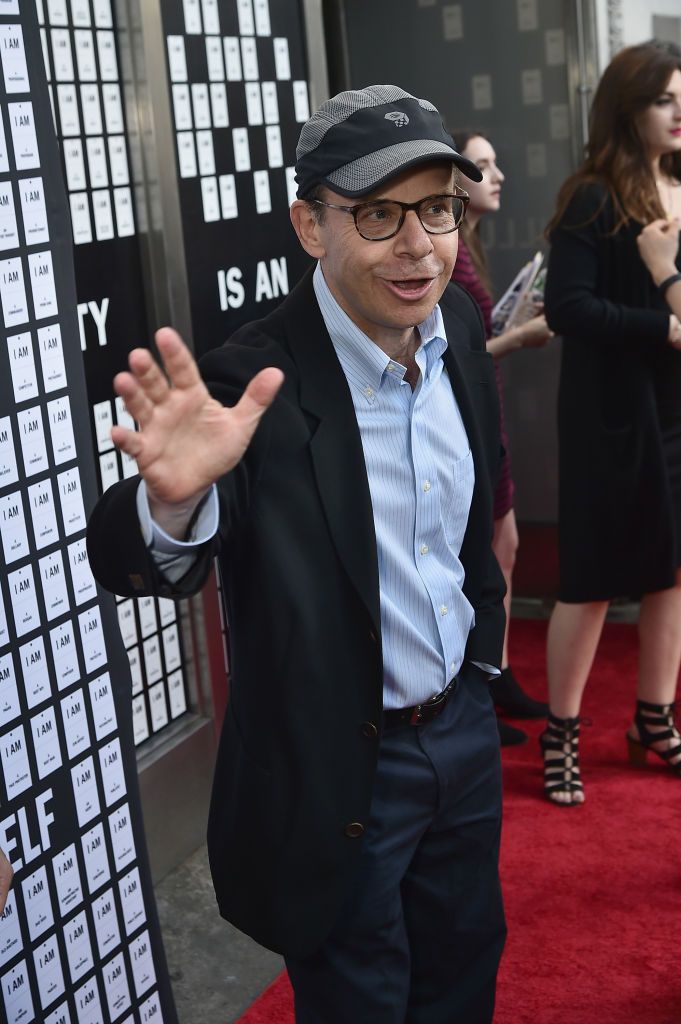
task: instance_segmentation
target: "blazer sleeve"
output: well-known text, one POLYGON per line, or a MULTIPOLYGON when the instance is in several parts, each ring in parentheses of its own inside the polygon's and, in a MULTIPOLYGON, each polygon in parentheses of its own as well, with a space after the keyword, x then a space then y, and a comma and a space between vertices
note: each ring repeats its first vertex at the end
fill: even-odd
POLYGON ((632 343, 649 347, 651 343, 666 344, 669 330, 669 314, 661 310, 631 307, 611 300, 603 295, 599 286, 605 250, 603 240, 611 236, 613 245, 617 243, 612 234, 612 205, 604 185, 583 185, 574 195, 559 226, 552 233, 545 293, 545 314, 550 328, 557 334, 572 336, 607 344, 632 343))

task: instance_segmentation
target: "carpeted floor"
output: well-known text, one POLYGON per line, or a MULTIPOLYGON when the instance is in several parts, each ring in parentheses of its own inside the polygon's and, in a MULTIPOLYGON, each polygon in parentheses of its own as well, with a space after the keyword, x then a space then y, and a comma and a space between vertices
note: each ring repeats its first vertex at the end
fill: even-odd
MULTIPOLYGON (((542 723, 529 723, 530 743, 504 750, 505 812, 502 871, 510 935, 500 971, 495 1024, 620 1024, 629 1020, 638 1024, 681 1024, 681 977, 678 930, 681 913, 681 782, 659 763, 644 771, 628 767, 623 736, 631 715, 636 671, 636 632, 633 626, 607 624, 582 710, 593 722, 582 734, 582 772, 588 798, 583 808, 567 809, 551 806, 541 796, 541 774, 537 738, 542 723)), ((542 696, 545 689, 544 664, 545 621, 514 620, 511 635, 512 662, 517 676, 535 696, 542 696)), ((240 1020, 239 1024, 294 1024, 289 980, 282 974, 240 1020)))

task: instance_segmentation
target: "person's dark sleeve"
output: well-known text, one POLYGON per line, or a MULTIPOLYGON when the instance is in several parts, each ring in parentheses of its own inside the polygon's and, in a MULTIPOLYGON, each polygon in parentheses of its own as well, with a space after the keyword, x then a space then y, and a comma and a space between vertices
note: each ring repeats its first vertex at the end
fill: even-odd
POLYGON ((603 297, 599 290, 603 237, 611 228, 607 197, 604 189, 596 184, 579 188, 570 204, 561 223, 552 233, 545 293, 545 314, 549 326, 556 334, 574 336, 606 344, 630 343, 643 345, 666 344, 669 331, 669 314, 663 311, 626 306, 603 297))

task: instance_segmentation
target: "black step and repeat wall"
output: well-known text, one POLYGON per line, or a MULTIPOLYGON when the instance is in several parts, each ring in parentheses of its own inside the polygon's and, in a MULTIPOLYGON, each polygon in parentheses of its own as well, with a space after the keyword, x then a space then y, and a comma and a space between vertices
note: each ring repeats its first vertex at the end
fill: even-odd
MULTIPOLYGON (((133 425, 120 399, 114 396, 111 384, 114 374, 125 367, 129 349, 149 343, 149 327, 138 234, 138 212, 133 201, 133 187, 141 177, 140 160, 133 162, 128 130, 124 90, 131 87, 128 31, 117 22, 117 11, 110 0, 36 0, 42 47, 69 202, 73 235, 78 317, 94 441, 97 450, 99 486, 102 491, 120 478, 137 473, 136 462, 115 449, 109 436, 113 423, 133 425)), ((131 668, 134 733, 137 745, 158 734, 187 711, 186 658, 174 601, 151 598, 118 601, 118 617, 131 668)))
POLYGON ((294 169, 295 150, 302 123, 310 117, 303 21, 298 2, 280 0, 161 0, 163 27, 166 34, 168 87, 171 91, 176 144, 176 158, 195 348, 199 354, 222 343, 240 324, 268 314, 296 282, 309 263, 289 223, 288 208, 295 195, 294 169))
POLYGON ((81 348, 69 218, 44 71, 34 0, 0 0, 0 332, 0 537, 3 566, 0 583, 0 844, 14 864, 15 882, 0 922, 0 1019, 8 1024, 172 1024, 176 1022, 153 900, 140 813, 130 711, 131 678, 113 599, 97 591, 84 550, 86 513, 96 499, 97 481, 81 348))

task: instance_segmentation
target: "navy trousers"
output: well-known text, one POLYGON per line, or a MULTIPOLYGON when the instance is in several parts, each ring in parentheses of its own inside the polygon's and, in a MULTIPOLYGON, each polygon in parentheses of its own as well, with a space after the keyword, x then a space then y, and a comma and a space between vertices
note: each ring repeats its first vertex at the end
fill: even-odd
POLYGON ((369 823, 363 839, 361 866, 341 917, 321 949, 308 958, 285 960, 294 989, 296 1024, 492 1024, 496 974, 506 934, 498 871, 501 812, 501 784, 499 738, 489 688, 481 671, 471 664, 463 666, 456 689, 439 717, 423 726, 397 725, 383 731, 369 823))

